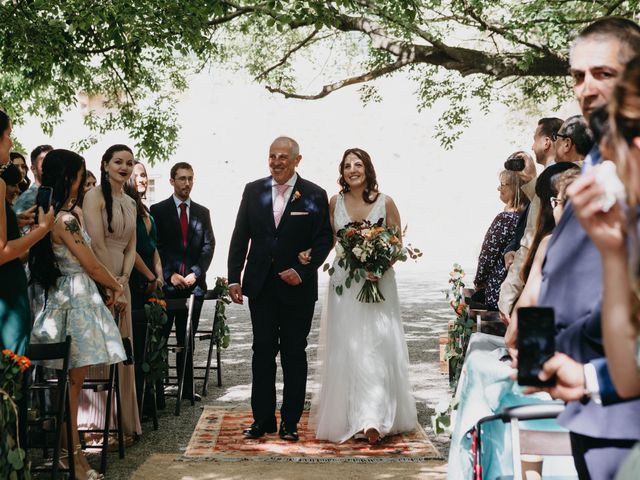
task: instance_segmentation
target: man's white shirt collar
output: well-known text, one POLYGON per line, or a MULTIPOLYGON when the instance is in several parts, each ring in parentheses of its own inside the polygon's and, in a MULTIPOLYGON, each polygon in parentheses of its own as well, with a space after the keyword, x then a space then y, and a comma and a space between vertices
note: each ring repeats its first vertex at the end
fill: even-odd
POLYGON ((174 194, 172 196, 175 203, 176 208, 180 208, 180 206, 183 202, 184 203, 187 205, 187 209, 191 209, 190 208, 191 199, 189 197, 188 199, 184 201, 180 199, 174 194))
MULTIPOLYGON (((285 184, 291 187, 295 186, 295 184, 297 181, 298 177, 297 173, 294 172, 294 173, 292 176, 285 184)), ((272 187, 274 187, 279 184, 272 178, 272 187)))

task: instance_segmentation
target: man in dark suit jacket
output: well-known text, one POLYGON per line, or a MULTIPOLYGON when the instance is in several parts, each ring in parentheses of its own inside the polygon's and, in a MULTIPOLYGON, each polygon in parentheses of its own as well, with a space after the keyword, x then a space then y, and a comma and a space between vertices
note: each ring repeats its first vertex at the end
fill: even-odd
POLYGON ((275 387, 276 367, 275 357, 280 352, 284 384, 280 431, 281 438, 294 441, 298 439, 297 426, 303 411, 306 388, 307 368, 306 349, 317 293, 317 269, 325 260, 332 246, 333 238, 329 218, 327 194, 323 189, 297 175, 295 170, 301 159, 297 142, 287 137, 279 137, 272 143, 269 153, 269 167, 271 176, 247 184, 242 197, 231 242, 228 263, 228 275, 231 298, 236 303, 243 303, 243 293, 248 297, 253 330, 252 389, 251 401, 254 423, 243 432, 247 438, 257 438, 276 431, 276 391, 275 387), (311 261, 307 264, 299 263, 298 254, 311 248, 311 261))
MULTIPOLYGON (((546 256, 538 305, 554 307, 556 322, 556 349, 584 364, 604 356, 601 326, 602 286, 602 270, 600 254, 580 225, 569 202, 553 233, 546 256)), ((630 401, 606 406, 586 397, 583 401, 571 401, 559 419, 560 423, 570 430, 574 459, 580 478, 604 479, 613 477, 634 442, 640 438, 640 424, 637 420, 640 409, 640 401, 630 401)), ((640 52, 640 27, 629 19, 605 18, 597 21, 582 32, 572 47, 570 61, 576 96, 585 117, 608 102, 615 84, 615 77, 622 73, 625 63, 640 52)), ((585 168, 600 162, 600 153, 595 146, 585 159, 585 168)))
MULTIPOLYGON (((170 182, 174 189, 174 194, 167 199, 151 206, 150 211, 157 225, 158 237, 158 251, 163 265, 164 281, 164 290, 167 298, 178 298, 187 297, 194 293, 195 299, 192 318, 194 332, 197 328, 206 290, 206 273, 212 260, 215 244, 209 210, 191 200, 190 195, 193 185, 194 174, 191 165, 185 162, 179 162, 173 166, 170 172, 170 182)), ((169 312, 168 321, 163 334, 168 338, 175 317, 178 343, 184 342, 187 315, 169 312)), ((188 356, 184 382, 183 398, 200 398, 194 394, 193 378, 193 362, 191 351, 188 356)), ((183 359, 180 352, 177 357, 177 364, 181 366, 183 359)))

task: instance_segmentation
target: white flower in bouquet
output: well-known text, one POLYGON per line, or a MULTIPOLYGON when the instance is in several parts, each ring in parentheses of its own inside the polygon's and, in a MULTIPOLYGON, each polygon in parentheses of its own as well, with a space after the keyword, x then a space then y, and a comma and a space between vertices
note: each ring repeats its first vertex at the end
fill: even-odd
POLYGON ((336 257, 340 258, 344 258, 345 256, 345 252, 343 246, 339 243, 338 242, 335 246, 336 257))

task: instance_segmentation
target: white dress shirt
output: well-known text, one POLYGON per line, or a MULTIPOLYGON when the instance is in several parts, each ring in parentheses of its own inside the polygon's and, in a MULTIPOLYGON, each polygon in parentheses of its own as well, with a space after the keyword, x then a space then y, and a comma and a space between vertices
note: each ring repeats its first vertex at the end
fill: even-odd
MULTIPOLYGON (((286 209, 287 203, 291 197, 293 193, 294 187, 298 177, 297 173, 294 172, 292 176, 285 184, 289 186, 289 187, 284 194, 284 204, 286 209)), ((277 193, 277 189, 275 188, 278 184, 272 177, 272 205, 275 205, 275 202, 277 193)))

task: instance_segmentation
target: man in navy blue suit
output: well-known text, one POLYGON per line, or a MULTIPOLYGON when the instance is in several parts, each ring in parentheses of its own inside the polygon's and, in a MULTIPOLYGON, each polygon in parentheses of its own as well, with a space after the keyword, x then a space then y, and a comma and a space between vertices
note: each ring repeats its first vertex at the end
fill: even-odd
MULTIPOLYGON (((193 187, 194 174, 192 166, 185 162, 178 162, 170 170, 170 182, 174 189, 173 195, 167 199, 151 206, 150 211, 156 223, 158 235, 158 251, 162 262, 164 278, 164 290, 167 298, 177 298, 188 297, 194 292, 195 298, 192 317, 193 331, 197 329, 207 287, 206 282, 206 273, 212 261, 215 246, 215 242, 209 210, 191 199, 190 194, 193 187)), ((182 344, 185 340, 186 314, 169 312, 168 319, 163 334, 168 338, 175 318, 177 341, 182 344)), ((193 360, 191 350, 188 355, 183 390, 183 398, 199 400, 199 396, 195 394, 193 382, 193 360)), ((178 353, 177 364, 181 365, 183 361, 183 353, 178 353)), ((163 394, 161 392, 159 404, 163 404, 163 394)), ((178 368, 178 375, 182 374, 178 368)))
MULTIPOLYGON (((554 307, 556 322, 556 349, 583 364, 591 364, 585 370, 586 376, 596 375, 594 368, 601 366, 604 354, 600 315, 602 302, 602 270, 600 254, 578 222, 569 202, 550 240, 543 269, 543 279, 537 305, 554 307)), ((604 479, 613 477, 634 443, 640 438, 639 400, 606 405, 594 398, 570 401, 558 421, 570 430, 574 459, 580 478, 604 479)), ((574 92, 585 118, 609 101, 618 75, 622 73, 625 63, 640 53, 640 27, 631 20, 610 17, 598 20, 583 30, 573 45, 570 54, 571 74, 574 80, 574 92)), ((585 169, 602 161, 596 145, 585 159, 585 169)), ((560 383, 555 391, 557 395, 564 386, 560 383)), ((563 355, 553 361, 562 361, 563 355)))
POLYGON ((270 146, 268 163, 271 176, 247 184, 243 193, 230 246, 228 261, 228 276, 231 299, 236 303, 243 304, 243 294, 248 297, 253 331, 252 386, 251 401, 254 423, 242 433, 248 438, 258 438, 277 430, 276 410, 276 355, 280 352, 284 381, 283 401, 281 408, 280 438, 292 441, 298 440, 297 425, 302 414, 305 399, 307 371, 306 347, 317 296, 317 269, 325 260, 334 242, 329 217, 327 194, 322 188, 301 178, 295 171, 301 159, 297 141, 287 137, 279 137, 270 146), (307 264, 299 263, 298 254, 311 249, 311 261, 307 264))

